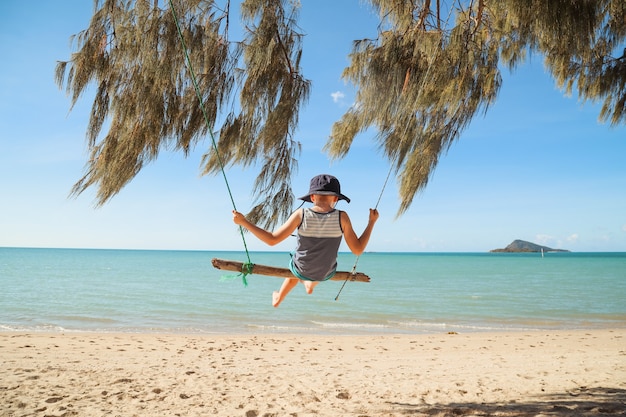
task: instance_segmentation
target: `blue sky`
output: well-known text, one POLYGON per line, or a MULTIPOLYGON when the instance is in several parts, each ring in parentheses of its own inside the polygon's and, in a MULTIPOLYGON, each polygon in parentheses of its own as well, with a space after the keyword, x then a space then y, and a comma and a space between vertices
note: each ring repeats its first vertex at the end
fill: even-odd
MULTIPOLYGON (((501 95, 484 117, 480 114, 441 160, 426 189, 416 197, 409 211, 400 218, 395 217, 399 203, 395 181, 391 178, 378 209, 382 213, 367 250, 375 251, 480 252, 503 247, 516 238, 574 251, 626 251, 626 129, 598 123, 599 104, 582 103, 558 90, 538 57, 511 73, 504 69, 501 95)), ((92 100, 86 95, 70 113, 68 96, 53 83, 56 60, 67 60, 70 54, 69 37, 87 26, 94 2, 86 0, 32 3, 14 0, 0 2, 0 196, 0 246, 218 250, 243 250, 243 244, 231 216, 232 205, 222 177, 200 177, 199 160, 210 144, 208 139, 185 159, 179 154, 164 152, 104 207, 94 208, 94 189, 75 199, 67 197, 72 186, 82 175, 87 155, 85 131, 92 100)), ((359 136, 347 158, 331 162, 321 150, 333 124, 353 102, 354 90, 340 79, 353 40, 375 34, 376 18, 358 1, 304 0, 301 25, 306 34, 302 67, 313 85, 310 101, 302 112, 296 137, 303 145, 298 175, 292 180, 296 196, 306 193, 310 177, 319 173, 332 173, 341 180, 342 190, 353 202, 337 206, 348 211, 358 232, 366 225, 368 208, 375 206, 389 168, 372 143, 372 134, 359 136)), ((232 168, 226 172, 237 208, 245 213, 252 206, 251 186, 257 171, 232 168)), ((245 238, 251 250, 271 250, 250 235, 245 238)), ((272 250, 291 250, 296 242, 290 239, 272 250)))

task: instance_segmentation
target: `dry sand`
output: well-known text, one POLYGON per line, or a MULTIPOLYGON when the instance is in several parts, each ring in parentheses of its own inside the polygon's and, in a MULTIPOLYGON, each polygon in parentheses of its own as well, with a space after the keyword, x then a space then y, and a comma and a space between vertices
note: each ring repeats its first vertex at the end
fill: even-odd
POLYGON ((34 416, 408 416, 487 415, 510 416, 564 415, 583 416, 626 415, 626 329, 609 330, 417 335, 333 336, 263 334, 259 335, 183 335, 73 333, 49 334, 0 333, 0 417, 34 416))

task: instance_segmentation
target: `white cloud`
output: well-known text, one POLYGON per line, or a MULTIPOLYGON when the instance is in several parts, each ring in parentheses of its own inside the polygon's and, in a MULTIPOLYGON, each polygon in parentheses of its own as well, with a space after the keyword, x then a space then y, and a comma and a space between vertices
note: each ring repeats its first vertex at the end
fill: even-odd
POLYGON ((626 232, 626 224, 623 224, 621 228, 622 231, 625 232, 626 232))
POLYGON ((578 241, 579 237, 580 236, 576 233, 574 233, 567 237, 566 240, 567 242, 574 243, 578 241))
POLYGON ((537 234, 535 238, 537 244, 545 246, 549 246, 549 245, 554 243, 556 239, 552 236, 544 234, 537 234))
POLYGON ((334 103, 338 103, 342 101, 345 96, 345 94, 344 93, 340 91, 338 91, 331 93, 331 95, 332 98, 334 103))

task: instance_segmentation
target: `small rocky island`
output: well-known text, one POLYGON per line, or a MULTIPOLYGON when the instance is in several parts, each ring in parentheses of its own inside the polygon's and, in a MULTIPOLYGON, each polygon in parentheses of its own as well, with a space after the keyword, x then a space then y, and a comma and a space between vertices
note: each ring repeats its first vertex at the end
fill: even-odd
POLYGON ((504 252, 508 253, 527 252, 541 252, 543 249, 543 252, 570 252, 569 250, 559 249, 555 249, 544 246, 539 245, 529 242, 521 240, 515 240, 506 247, 502 249, 494 249, 489 252, 504 252))

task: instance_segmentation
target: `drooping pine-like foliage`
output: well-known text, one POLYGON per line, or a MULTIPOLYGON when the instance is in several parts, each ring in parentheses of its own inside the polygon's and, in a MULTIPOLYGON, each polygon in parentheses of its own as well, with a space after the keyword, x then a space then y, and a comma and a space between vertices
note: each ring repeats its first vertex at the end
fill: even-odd
POLYGON ((569 92, 575 87, 582 100, 605 100, 599 117, 614 124, 626 122, 626 43, 626 3, 622 0, 530 0, 483 0, 455 2, 450 9, 444 11, 444 2, 425 0, 370 0, 381 16, 381 30, 377 39, 355 42, 350 65, 344 72, 344 76, 358 87, 356 105, 334 124, 326 149, 332 157, 342 157, 347 153, 356 135, 372 127, 378 132, 377 139, 384 154, 397 168, 401 202, 399 214, 408 209, 416 193, 426 185, 440 157, 461 134, 478 111, 485 110, 496 98, 501 82, 499 68, 503 64, 513 68, 530 53, 545 54, 547 65, 559 84, 569 92))
POLYGON ((351 64, 344 72, 344 76, 358 87, 356 103, 333 127, 331 137, 326 147, 332 157, 341 157, 347 152, 356 134, 372 127, 378 131, 377 139, 384 153, 397 169, 401 200, 400 213, 407 209, 417 191, 425 186, 440 157, 468 124, 478 110, 489 105, 496 97, 501 82, 498 67, 498 44, 491 41, 494 36, 490 26, 486 24, 479 9, 457 10, 455 22, 443 21, 441 13, 431 10, 427 2, 380 0, 371 2, 379 9, 384 29, 378 39, 356 42, 351 58, 351 64))
MULTIPOLYGON (((96 185, 98 205, 108 201, 165 148, 187 152, 215 131, 218 151, 209 150, 203 160, 203 173, 216 173, 223 163, 259 167, 254 193, 258 203, 252 210, 251 219, 272 227, 288 215, 294 201, 289 181, 296 168, 301 145, 295 140, 299 112, 309 96, 310 84, 300 67, 302 48, 297 19, 299 7, 297 0, 244 0, 237 3, 239 16, 247 29, 243 40, 230 40, 228 27, 234 8, 230 1, 172 0, 199 84, 207 116, 205 121, 195 93, 168 0, 94 0, 95 13, 87 29, 75 36, 77 50, 68 61, 57 64, 56 82, 67 89, 74 104, 89 86, 95 86, 95 97, 86 137, 91 154, 84 177, 73 187, 74 195, 96 185)), ((479 112, 484 111, 496 99, 501 82, 500 69, 503 64, 513 69, 530 54, 543 54, 546 65, 565 92, 576 92, 582 100, 603 101, 599 119, 617 125, 626 122, 626 3, 622 0, 466 0, 453 2, 440 0, 368 0, 381 17, 376 39, 356 40, 343 76, 357 87, 356 103, 333 125, 326 149, 332 159, 344 157, 358 134, 374 127, 379 148, 396 170, 401 201, 399 215, 409 208, 415 194, 425 187, 440 158, 479 112)))
POLYGON ((245 40, 234 42, 227 37, 231 3, 206 0, 172 0, 187 50, 183 50, 169 1, 147 0, 95 0, 95 12, 88 28, 75 37, 78 51, 68 61, 58 62, 55 81, 61 86, 65 85, 74 105, 90 83, 97 87, 87 134, 90 156, 84 177, 73 187, 73 194, 79 194, 91 186, 97 186, 97 204, 103 204, 122 189, 140 170, 144 164, 156 159, 160 151, 167 148, 187 152, 199 141, 206 139, 221 112, 228 108, 223 126, 219 128, 218 155, 210 149, 204 159, 204 173, 213 172, 221 168, 220 164, 260 164, 261 170, 255 184, 255 194, 264 204, 257 205, 250 215, 252 221, 264 220, 268 227, 282 220, 294 202, 289 179, 296 168, 300 147, 293 137, 300 109, 308 97, 310 82, 302 76, 299 64, 301 54, 300 35, 294 28, 297 9, 287 0, 248 0, 241 4, 241 15, 249 29, 245 40), (205 119, 192 82, 192 75, 185 61, 186 51, 197 78, 206 112, 205 119), (233 87, 242 84, 238 106, 233 105, 233 87), (109 131, 100 135, 107 121, 109 131), (238 67, 241 56, 244 68, 238 67))
POLYGON ((218 171, 221 167, 217 155, 226 163, 240 164, 246 166, 261 161, 260 172, 256 179, 254 191, 260 202, 248 213, 248 218, 254 223, 261 221, 269 227, 278 224, 288 215, 293 203, 293 194, 291 190, 291 176, 297 168, 297 157, 300 151, 300 144, 293 137, 298 124, 299 110, 309 97, 310 82, 302 76, 300 65, 302 35, 296 31, 296 7, 287 8, 288 2, 277 0, 249 0, 242 3, 242 18, 248 29, 245 39, 241 44, 244 68, 242 72, 243 84, 239 100, 241 110, 238 114, 230 113, 220 131, 218 151, 205 158, 205 173, 218 171))
MULTIPOLYGON (((96 0, 96 10, 88 28, 74 37, 79 51, 74 53, 69 62, 58 62, 55 79, 59 85, 65 84, 74 104, 91 83, 95 86, 96 91, 87 133, 90 156, 85 175, 74 187, 73 192, 79 194, 89 186, 97 185, 97 199, 101 205, 118 192, 140 171, 144 164, 155 159, 163 148, 172 148, 187 153, 208 130, 185 65, 176 26, 169 11, 147 1, 96 0), (109 130, 100 138, 104 125, 109 130)), ((230 93, 233 83, 233 61, 230 57, 224 26, 226 14, 212 9, 210 2, 185 0, 186 8, 179 13, 184 20, 184 33, 186 41, 195 52, 191 58, 200 75, 199 82, 210 120, 213 124, 218 110, 230 93)))
POLYGON ((515 65, 524 54, 520 53, 527 48, 544 56, 547 69, 552 73, 560 87, 564 88, 567 93, 571 93, 575 90, 582 100, 599 101, 603 103, 600 114, 600 120, 615 126, 626 122, 626 2, 622 0, 554 0, 549 2, 538 0, 523 1, 517 0, 506 0, 498 3, 500 8, 498 21, 501 26, 502 57, 505 62, 515 65))

